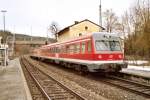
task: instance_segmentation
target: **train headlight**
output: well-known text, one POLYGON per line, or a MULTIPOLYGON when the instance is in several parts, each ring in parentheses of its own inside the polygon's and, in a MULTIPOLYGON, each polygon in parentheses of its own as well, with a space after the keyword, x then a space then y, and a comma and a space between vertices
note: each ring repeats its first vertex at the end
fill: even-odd
POLYGON ((113 55, 109 55, 109 58, 113 58, 113 55))
POLYGON ((122 55, 118 55, 119 58, 122 58, 122 55))
POLYGON ((100 55, 97 57, 100 59, 103 57, 100 55))

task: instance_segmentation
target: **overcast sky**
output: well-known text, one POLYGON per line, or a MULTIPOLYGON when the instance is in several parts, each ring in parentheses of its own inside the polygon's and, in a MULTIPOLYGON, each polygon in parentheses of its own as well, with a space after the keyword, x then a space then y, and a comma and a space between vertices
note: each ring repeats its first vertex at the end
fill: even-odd
MULTIPOLYGON (((32 35, 37 36, 46 36, 47 30, 48 25, 53 21, 57 22, 61 28, 61 29, 65 27, 74 23, 74 21, 80 21, 86 19, 88 19, 98 24, 99 12, 98 13, 99 8, 99 4, 100 0, 0 0, 0 10, 7 10, 6 15, 5 13, 6 19, 6 30, 12 31, 13 32, 31 35, 31 26, 32 28, 32 35)), ((107 9, 108 9, 112 8, 115 13, 119 16, 129 9, 133 2, 133 0, 102 0, 102 12, 103 12, 107 9)), ((3 24, 2 13, 0 13, 0 29, 3 29, 3 24)))

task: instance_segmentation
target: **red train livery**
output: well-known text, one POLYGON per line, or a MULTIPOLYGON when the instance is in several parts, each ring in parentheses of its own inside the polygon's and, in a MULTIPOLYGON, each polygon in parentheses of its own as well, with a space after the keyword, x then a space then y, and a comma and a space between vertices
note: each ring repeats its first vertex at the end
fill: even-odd
POLYGON ((45 59, 55 63, 63 65, 67 67, 77 69, 75 70, 94 72, 102 71, 107 72, 115 72, 119 71, 123 68, 127 67, 127 65, 124 61, 124 55, 123 50, 121 44, 120 38, 116 36, 112 33, 96 32, 98 33, 93 33, 90 35, 86 36, 82 36, 78 38, 71 40, 70 40, 63 42, 59 42, 43 46, 34 50, 32 57, 36 58, 45 59))

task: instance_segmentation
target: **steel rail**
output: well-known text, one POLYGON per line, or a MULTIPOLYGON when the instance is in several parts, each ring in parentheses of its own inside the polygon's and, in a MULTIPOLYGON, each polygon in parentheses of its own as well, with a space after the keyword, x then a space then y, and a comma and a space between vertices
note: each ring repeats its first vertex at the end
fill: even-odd
POLYGON ((48 100, 52 100, 50 98, 43 88, 37 80, 31 73, 27 67, 25 66, 29 66, 25 64, 28 62, 26 62, 22 61, 26 59, 22 58, 21 59, 22 63, 25 67, 30 75, 35 82, 38 87, 42 92, 43 94, 47 99, 48 100))
POLYGON ((113 85, 119 87, 133 92, 144 96, 150 98, 150 87, 149 85, 147 85, 136 82, 124 79, 118 78, 120 77, 112 76, 110 75, 109 77, 109 75, 105 77, 107 78, 103 80, 102 81, 113 85), (142 91, 138 90, 141 89, 142 89, 142 91), (148 90, 149 92, 147 92, 148 90))
MULTIPOLYGON (((69 93, 73 95, 80 100, 85 100, 87 99, 83 97, 74 91, 70 89, 66 86, 54 78, 48 74, 42 71, 42 70, 38 70, 47 76, 51 79, 58 84, 64 89, 68 91, 69 93)), ((29 60, 25 59, 30 65, 31 66, 36 67, 36 66, 32 64, 29 60)), ((39 82, 39 84, 40 84, 40 83, 39 82)))
MULTIPOLYGON (((103 78, 105 79, 98 79, 99 81, 103 81, 104 82, 115 86, 126 90, 129 91, 133 92, 134 93, 142 95, 149 98, 150 96, 150 92, 148 93, 146 93, 148 91, 150 91, 150 87, 150 86, 145 84, 145 85, 140 83, 140 82, 131 81, 119 78, 119 75, 118 77, 112 76, 111 77, 108 73, 106 77, 103 78), (119 79, 121 83, 122 82, 122 84, 120 84, 120 85, 114 82, 113 81, 118 81, 119 83, 119 79), (141 88, 143 87, 142 91, 143 89, 143 92, 139 90, 138 89, 141 88), (126 85, 123 86, 123 82, 125 84, 126 82, 126 85), (144 91, 144 89, 145 90, 145 94, 144 91), (131 87, 126 87, 129 86, 131 87), (110 81, 111 79, 112 81, 110 81), (136 89, 137 87, 137 90, 136 89)), ((40 63, 40 65, 44 65, 42 64, 40 63)), ((97 79, 96 77, 96 79, 94 78, 96 81, 97 79)))

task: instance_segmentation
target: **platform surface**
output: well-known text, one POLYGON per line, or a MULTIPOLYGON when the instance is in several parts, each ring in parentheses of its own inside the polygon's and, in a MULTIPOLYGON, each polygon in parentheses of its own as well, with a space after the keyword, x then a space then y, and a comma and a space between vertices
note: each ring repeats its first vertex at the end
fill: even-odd
POLYGON ((121 69, 123 70, 120 72, 124 73, 131 74, 144 77, 149 78, 150 78, 150 66, 136 66, 128 65, 128 68, 121 69))
POLYGON ((30 93, 25 80, 20 64, 19 59, 15 59, 10 61, 8 66, 0 66, 0 100, 32 100, 31 97, 30 93))

